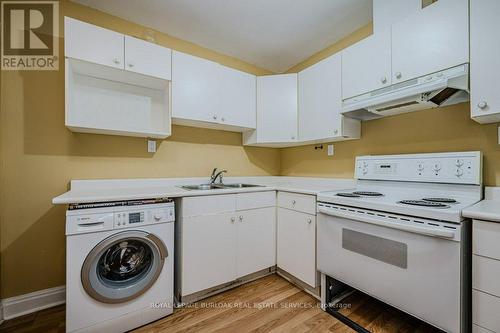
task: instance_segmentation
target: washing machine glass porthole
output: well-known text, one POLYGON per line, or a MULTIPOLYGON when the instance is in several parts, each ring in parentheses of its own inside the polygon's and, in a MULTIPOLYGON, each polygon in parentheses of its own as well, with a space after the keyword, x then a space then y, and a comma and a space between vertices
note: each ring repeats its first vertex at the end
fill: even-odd
POLYGON ((161 272, 164 260, 168 254, 165 245, 156 236, 140 231, 125 231, 112 236, 102 241, 90 252, 85 260, 81 273, 82 284, 88 295, 101 302, 108 303, 119 303, 128 301, 139 296, 152 286, 161 272))

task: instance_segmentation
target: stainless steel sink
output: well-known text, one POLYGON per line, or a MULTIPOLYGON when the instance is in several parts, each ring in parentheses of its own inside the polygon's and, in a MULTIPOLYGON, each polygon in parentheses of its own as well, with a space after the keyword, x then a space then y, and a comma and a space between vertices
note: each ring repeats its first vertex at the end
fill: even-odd
POLYGON ((262 187, 262 185, 258 185, 239 183, 233 183, 231 184, 209 184, 189 185, 185 185, 180 187, 187 190, 210 190, 238 188, 262 187))
POLYGON ((181 186, 181 188, 188 190, 207 190, 222 189, 223 187, 222 185, 216 184, 202 184, 198 185, 189 185, 181 186))
POLYGON ((258 187, 262 187, 262 185, 247 184, 241 183, 234 183, 230 184, 223 184, 223 187, 226 188, 245 188, 258 187))

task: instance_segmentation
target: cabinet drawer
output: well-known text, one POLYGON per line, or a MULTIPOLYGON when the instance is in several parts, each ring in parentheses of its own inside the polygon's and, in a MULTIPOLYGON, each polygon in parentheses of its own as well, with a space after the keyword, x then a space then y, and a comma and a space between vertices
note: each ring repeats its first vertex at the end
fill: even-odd
POLYGON ((482 221, 474 220, 473 225, 473 253, 479 255, 489 257, 495 259, 500 260, 500 244, 498 240, 500 239, 500 223, 486 222, 482 221))
POLYGON ((500 277, 500 261, 480 256, 474 255, 473 260, 473 288, 496 296, 500 297, 500 281, 496 277, 500 277))
POLYGON ((276 191, 269 191, 265 192, 260 192, 250 193, 236 194, 236 210, 245 210, 259 208, 271 207, 276 206, 276 191))
POLYGON ((316 197, 311 195, 298 194, 294 193, 286 192, 278 192, 278 206, 280 207, 302 212, 315 215, 316 213, 316 197))
POLYGON ((223 213, 230 212, 234 212, 236 207, 236 195, 232 194, 228 195, 215 195, 192 197, 182 198, 182 217, 205 215, 223 213))
POLYGON ((497 315, 500 313, 500 298, 482 292, 477 290, 473 290, 473 323, 474 323, 484 328, 491 330, 495 332, 500 332, 500 316, 497 315))

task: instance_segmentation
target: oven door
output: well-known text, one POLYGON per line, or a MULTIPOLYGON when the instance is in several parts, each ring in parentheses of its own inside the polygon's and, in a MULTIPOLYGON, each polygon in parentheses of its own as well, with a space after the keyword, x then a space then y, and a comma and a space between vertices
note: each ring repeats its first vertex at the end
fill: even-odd
POLYGON ((366 293, 448 332, 460 332, 461 322, 461 259, 460 226, 456 225, 455 236, 441 235, 432 236, 431 230, 427 234, 424 229, 399 227, 374 213, 370 219, 362 220, 358 217, 349 217, 349 209, 334 210, 324 206, 319 209, 317 224, 317 262, 319 271, 366 293))

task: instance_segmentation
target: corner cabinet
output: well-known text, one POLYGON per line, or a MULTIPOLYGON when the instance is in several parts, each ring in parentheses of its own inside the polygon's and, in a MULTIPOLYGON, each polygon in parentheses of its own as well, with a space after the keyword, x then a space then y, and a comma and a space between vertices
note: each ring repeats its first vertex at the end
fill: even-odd
POLYGON ((253 145, 275 147, 280 147, 288 145, 293 145, 298 141, 297 104, 297 74, 283 74, 275 75, 261 76, 257 77, 257 127, 255 131, 245 132, 243 135, 243 143, 246 145, 253 145))
POLYGON ((75 132, 156 138, 163 139, 171 134, 170 109, 171 50, 167 48, 70 18, 65 16, 65 37, 64 41, 65 57, 65 126, 75 132))
POLYGON ((172 97, 172 115, 174 124, 237 131, 252 129, 256 128, 256 79, 255 75, 242 72, 219 64, 215 62, 180 52, 174 51, 172 58, 172 97))
POLYGON ((341 56, 337 53, 298 73, 298 134, 300 143, 310 143, 327 142, 340 140, 355 139, 360 137, 360 121, 341 116, 342 100, 341 56))
POLYGON ((477 0, 470 3, 470 53, 471 70, 470 74, 471 94, 471 118, 480 123, 494 123, 500 121, 500 96, 498 88, 498 77, 500 74, 500 38, 491 38, 492 32, 496 32, 500 31, 500 22, 498 16, 500 12, 500 1, 496 0, 477 0))

